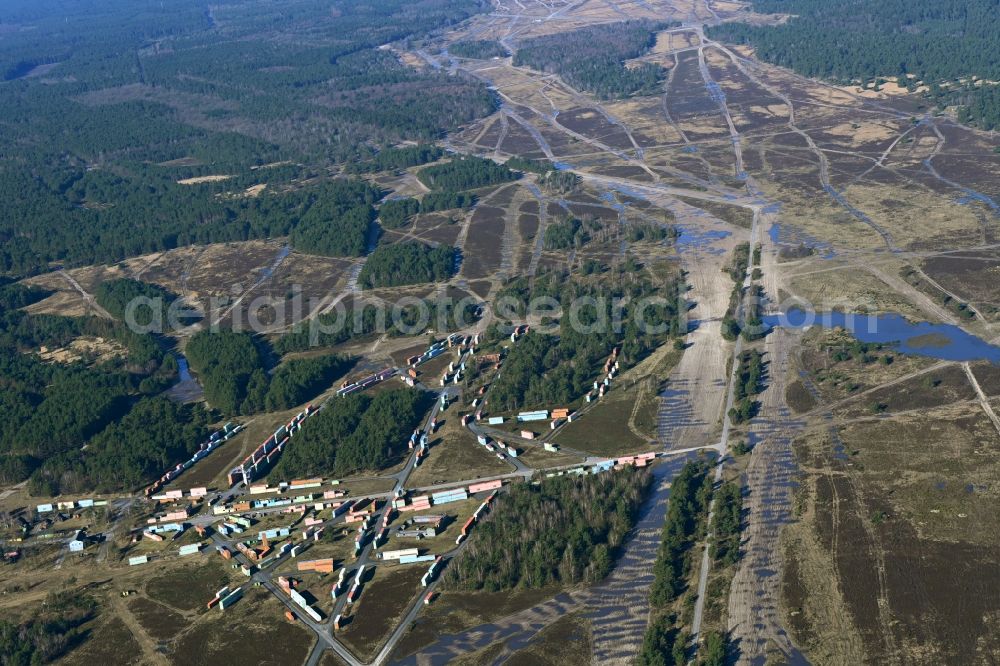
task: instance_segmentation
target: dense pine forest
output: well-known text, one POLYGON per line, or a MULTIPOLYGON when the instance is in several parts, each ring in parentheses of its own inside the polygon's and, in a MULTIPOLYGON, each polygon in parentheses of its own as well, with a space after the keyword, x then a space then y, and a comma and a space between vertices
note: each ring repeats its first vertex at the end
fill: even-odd
POLYGON ((32 316, 18 309, 47 295, 15 284, 1 284, 0 289, 0 395, 0 480, 15 483, 31 477, 31 492, 51 494, 97 488, 116 490, 131 488, 154 478, 198 447, 205 433, 206 415, 201 408, 177 405, 157 395, 177 380, 177 366, 173 356, 165 353, 165 344, 153 336, 134 333, 119 322, 93 317, 32 316), (73 352, 70 343, 80 339, 102 340, 107 353, 98 356, 73 352), (38 355, 43 349, 61 351, 61 361, 45 361, 38 355))
POLYGON ((6 204, 0 212, 0 273, 22 275, 47 270, 53 262, 74 265, 116 261, 128 256, 190 244, 287 235, 299 224, 295 237, 303 251, 351 256, 363 252, 367 210, 341 211, 334 220, 324 206, 316 207, 318 178, 350 161, 365 165, 359 171, 424 163, 440 156, 437 148, 384 149, 405 141, 429 141, 495 109, 494 96, 478 81, 408 68, 379 46, 399 40, 419 39, 490 7, 484 0, 425 0, 418 5, 400 0, 290 0, 277 5, 261 0, 211 6, 192 0, 171 1, 93 0, 57 4, 12 0, 4 5, 4 35, 0 45, 0 193, 6 204), (335 220, 344 241, 316 227, 335 220), (247 187, 268 185, 258 196, 244 196, 247 187), (188 180, 217 175, 214 181, 188 180))
POLYGON ((413 284, 445 281, 455 273, 456 263, 456 248, 449 246, 431 247, 419 242, 412 241, 380 246, 370 255, 359 276, 359 283, 368 288, 401 286, 413 284))
POLYGON ((472 156, 457 157, 447 162, 422 169, 418 174, 420 181, 428 187, 439 190, 454 191, 478 188, 516 180, 520 175, 505 166, 489 160, 472 156))
POLYGON ((752 0, 753 9, 758 12, 792 14, 793 18, 777 26, 757 26, 729 23, 709 28, 709 35, 715 39, 752 45, 757 57, 794 70, 807 76, 877 85, 879 80, 891 76, 915 90, 920 80, 930 86, 930 98, 940 106, 962 104, 961 119, 988 129, 1000 128, 1000 96, 993 84, 975 85, 973 77, 990 81, 1000 81, 1000 15, 995 2, 988 0, 888 0, 881 2, 858 0, 752 0))
POLYGON ((649 471, 627 468, 622 470, 586 477, 558 477, 544 480, 538 484, 516 484, 495 502, 492 510, 473 532, 467 549, 451 563, 444 573, 445 584, 451 589, 492 591, 538 588, 553 584, 593 583, 603 579, 610 571, 618 548, 635 523, 637 514, 650 480, 649 471))
POLYGON ((474 59, 490 59, 496 57, 502 58, 509 55, 508 51, 499 42, 491 40, 476 40, 472 41, 458 42, 450 46, 448 50, 449 54, 459 57, 474 59))
MULTIPOLYGON (((500 315, 512 318, 523 316, 528 303, 535 298, 548 297, 561 304, 590 301, 594 305, 581 308, 571 317, 562 312, 557 335, 532 331, 512 346, 500 377, 495 381, 490 394, 490 405, 496 412, 568 403, 583 396, 600 377, 594 373, 617 346, 623 368, 633 365, 670 337, 681 334, 686 327, 682 294, 683 282, 678 275, 658 286, 647 280, 639 280, 613 287, 604 282, 581 280, 550 272, 531 283, 526 277, 508 282, 495 301, 504 305, 500 315), (612 321, 613 299, 623 299, 621 303, 637 303, 647 297, 662 297, 662 301, 645 309, 641 326, 632 306, 626 305, 621 309, 622 325, 620 330, 598 323, 612 321), (579 325, 572 324, 575 316, 579 325)), ((498 336, 495 327, 489 331, 498 336)))
POLYGON ((203 330, 191 337, 184 350, 192 371, 200 378, 208 403, 226 414, 237 414, 241 412, 248 393, 262 382, 266 390, 267 377, 265 371, 268 361, 265 341, 245 332, 203 330))
POLYGON ((167 321, 170 306, 177 300, 178 296, 159 286, 127 278, 108 280, 100 284, 95 292, 95 301, 116 318, 124 321, 128 316, 137 324, 142 327, 156 326, 167 321), (130 303, 139 303, 141 306, 134 306, 130 309, 130 303))
POLYGON ((641 666, 682 666, 688 663, 686 648, 689 637, 677 628, 678 617, 670 611, 671 605, 685 590, 686 580, 692 567, 693 553, 692 549, 704 525, 702 519, 707 510, 712 494, 712 482, 708 475, 708 465, 702 461, 688 462, 672 482, 670 500, 661 532, 661 542, 653 569, 654 579, 649 591, 651 611, 650 621, 637 662, 641 666))
POLYGON ((331 355, 286 361, 272 371, 274 352, 266 340, 246 332, 202 330, 191 337, 184 350, 190 366, 200 379, 208 404, 227 415, 248 414, 286 409, 306 403, 327 389, 351 367, 352 360, 338 355, 331 355))
POLYGON ((339 180, 324 185, 312 192, 310 205, 300 217, 291 234, 292 245, 301 252, 330 256, 362 256, 366 251, 368 238, 375 214, 372 204, 380 196, 378 190, 360 181, 339 180))
POLYGON ((420 202, 413 198, 401 198, 387 201, 380 206, 378 212, 380 225, 384 228, 389 229, 397 229, 408 225, 412 220, 413 216, 420 212, 420 202))
POLYGON ((625 66, 624 61, 641 56, 653 46, 656 32, 670 26, 644 21, 626 21, 601 26, 589 27, 574 31, 527 39, 520 43, 514 57, 514 64, 560 75, 570 85, 595 94, 604 100, 651 92, 662 78, 662 70, 658 65, 643 63, 631 68, 625 66))
POLYGON ((445 210, 470 208, 475 202, 475 196, 468 193, 443 191, 441 192, 431 192, 424 195, 421 200, 420 205, 420 211, 425 213, 445 210))
POLYGON ((272 475, 281 479, 314 476, 339 476, 363 470, 378 471, 388 466, 406 451, 407 437, 419 423, 434 399, 431 394, 403 388, 384 391, 371 396, 357 393, 329 402, 325 408, 307 422, 280 459, 272 475))
POLYGON ((422 145, 402 147, 387 147, 369 159, 350 163, 345 166, 345 170, 350 173, 373 173, 383 171, 403 169, 408 167, 421 165, 438 160, 443 154, 443 150, 435 146, 422 144, 422 145))

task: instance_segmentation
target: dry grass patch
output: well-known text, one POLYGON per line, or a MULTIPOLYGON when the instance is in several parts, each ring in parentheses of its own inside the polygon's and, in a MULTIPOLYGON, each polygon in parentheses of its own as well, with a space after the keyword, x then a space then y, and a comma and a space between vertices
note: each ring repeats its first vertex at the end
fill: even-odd
POLYGON ((563 616, 539 631, 528 646, 513 653, 504 663, 514 666, 562 666, 566 664, 582 664, 590 662, 592 658, 592 632, 590 623, 583 612, 575 612, 563 616))
POLYGON ((79 361, 85 361, 91 364, 97 364, 116 359, 125 357, 128 350, 121 344, 113 340, 109 340, 99 337, 82 336, 73 340, 66 346, 52 349, 43 346, 39 350, 39 357, 44 361, 56 363, 73 363, 79 361))
POLYGON ((417 564, 392 567, 381 565, 375 566, 374 575, 365 584, 359 601, 352 609, 352 620, 336 636, 365 662, 372 658, 401 618, 420 590, 419 581, 426 571, 426 565, 417 564))
POLYGON ((430 449, 428 455, 421 464, 411 475, 407 485, 419 487, 449 482, 494 476, 512 472, 513 468, 477 443, 475 436, 461 425, 456 406, 443 414, 443 422, 439 430, 430 440, 430 449))
POLYGON ((690 32, 672 32, 665 31, 657 33, 655 43, 652 49, 652 53, 660 54, 683 48, 688 48, 697 44, 699 40, 696 33, 690 32))
POLYGON ((193 185, 205 183, 219 182, 229 180, 235 176, 229 175, 223 175, 211 175, 182 179, 177 181, 177 184, 184 185, 193 185))
POLYGON ((960 244, 979 244, 981 232, 980 221, 971 207, 957 204, 954 197, 935 194, 917 187, 904 185, 890 187, 865 184, 854 184, 844 190, 843 195, 849 202, 869 216, 876 224, 884 229, 904 248, 908 242, 926 242, 929 238, 948 239, 951 245, 960 244))
POLYGON ((851 140, 852 145, 859 146, 872 142, 879 142, 892 138, 899 133, 896 127, 873 121, 863 121, 859 122, 842 123, 826 128, 825 133, 851 140))
POLYGON ((814 263, 798 274, 793 273, 782 279, 782 288, 792 295, 808 303, 818 312, 838 308, 853 312, 897 313, 907 317, 920 318, 924 316, 923 311, 905 297, 893 291, 879 278, 853 264, 833 262, 814 263), (831 270, 822 270, 829 265, 831 270))
POLYGON ((392 655, 392 659, 399 659, 418 651, 437 640, 441 635, 458 633, 466 629, 498 620, 546 601, 559 593, 561 589, 554 587, 508 592, 463 592, 443 591, 431 605, 423 610, 409 630, 400 641, 392 655))
POLYGON ((250 588, 242 599, 224 613, 216 610, 207 614, 179 640, 171 657, 174 663, 207 666, 222 663, 250 663, 265 666, 300 666, 304 661, 313 642, 312 634, 298 623, 292 624, 283 619, 283 605, 268 592, 260 588, 250 588))
MULTIPOLYGON (((76 290, 60 289, 43 299, 23 309, 28 313, 32 315, 48 314, 75 317, 83 316, 87 314, 90 308, 82 296, 76 290)), ((32 284, 48 288, 48 285, 59 286, 52 280, 28 280, 25 284, 32 284)), ((70 286, 63 281, 66 288, 70 286)))
MULTIPOLYGON (((858 664, 864 662, 861 641, 842 596, 835 564, 828 551, 824 549, 814 532, 814 509, 811 504, 798 521, 785 527, 782 534, 782 594, 780 611, 784 626, 788 628, 792 636, 814 663, 858 664)), ((802 492, 814 492, 808 485, 802 492)))
POLYGON ((637 400, 635 391, 618 389, 611 391, 587 412, 562 428, 552 441, 562 446, 601 456, 613 456, 644 451, 650 447, 650 441, 634 432, 628 425, 637 400))

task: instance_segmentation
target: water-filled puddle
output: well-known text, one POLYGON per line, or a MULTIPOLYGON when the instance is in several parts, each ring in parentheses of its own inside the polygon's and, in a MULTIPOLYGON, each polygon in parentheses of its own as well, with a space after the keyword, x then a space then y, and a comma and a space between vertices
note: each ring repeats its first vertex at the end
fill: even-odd
POLYGON ((887 344, 898 352, 952 361, 964 361, 987 360, 995 364, 1000 364, 1000 348, 953 325, 924 322, 912 322, 897 314, 866 315, 837 312, 816 313, 792 308, 787 313, 765 316, 764 321, 768 327, 780 327, 801 329, 816 325, 826 328, 844 328, 861 342, 887 344))

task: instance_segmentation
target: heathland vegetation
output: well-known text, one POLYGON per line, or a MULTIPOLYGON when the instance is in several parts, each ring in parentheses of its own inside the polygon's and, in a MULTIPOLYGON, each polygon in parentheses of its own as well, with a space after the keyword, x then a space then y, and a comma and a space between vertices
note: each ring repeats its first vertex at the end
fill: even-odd
POLYGON ((29 619, 17 623, 7 619, 0 619, 0 662, 5 666, 31 666, 53 662, 87 638, 88 631, 82 626, 97 615, 97 602, 88 595, 73 591, 65 591, 48 595, 29 619))
POLYGON ((467 327, 478 320, 479 304, 470 300, 456 302, 429 298, 415 302, 409 299, 379 307, 372 303, 357 304, 317 316, 315 321, 297 325, 290 331, 284 334, 273 343, 274 350, 279 354, 286 354, 318 347, 334 347, 354 338, 384 332, 391 336, 410 335, 421 332, 428 326, 440 333, 467 327))

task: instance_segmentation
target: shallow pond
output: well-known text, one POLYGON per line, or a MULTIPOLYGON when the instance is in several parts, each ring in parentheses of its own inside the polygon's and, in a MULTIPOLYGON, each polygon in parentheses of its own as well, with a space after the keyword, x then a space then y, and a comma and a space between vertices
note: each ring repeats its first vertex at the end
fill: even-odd
POLYGON ((892 348, 902 353, 924 356, 943 360, 956 361, 987 360, 995 364, 1000 364, 1000 348, 953 325, 924 322, 912 322, 897 314, 864 315, 835 312, 818 313, 794 309, 782 314, 765 316, 763 321, 769 328, 780 327, 801 329, 816 325, 826 328, 844 328, 862 342, 889 344, 892 348))

